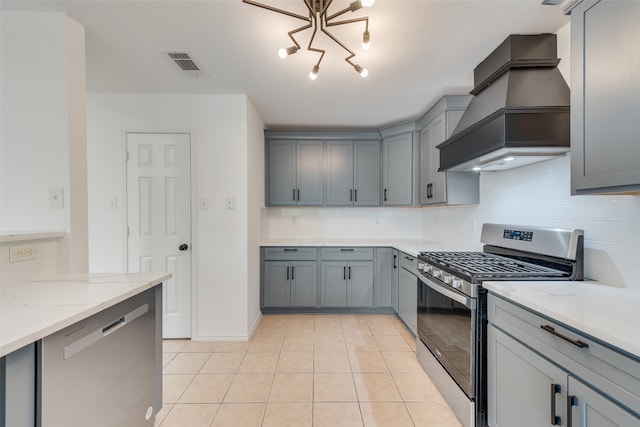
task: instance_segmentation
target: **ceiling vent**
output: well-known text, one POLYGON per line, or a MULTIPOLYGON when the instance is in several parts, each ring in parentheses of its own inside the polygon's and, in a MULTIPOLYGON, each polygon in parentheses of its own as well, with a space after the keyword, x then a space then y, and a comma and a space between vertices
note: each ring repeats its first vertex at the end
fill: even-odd
POLYGON ((168 54, 171 59, 184 71, 200 71, 200 69, 192 59, 187 52, 169 52, 168 54))

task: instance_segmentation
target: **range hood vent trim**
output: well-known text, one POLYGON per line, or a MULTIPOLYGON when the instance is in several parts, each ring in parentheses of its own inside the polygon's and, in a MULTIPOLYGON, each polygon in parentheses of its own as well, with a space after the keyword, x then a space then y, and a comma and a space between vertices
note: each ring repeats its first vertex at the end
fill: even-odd
MULTIPOLYGON (((436 147, 440 150, 440 171, 469 171, 474 166, 482 166, 481 158, 496 158, 491 153, 501 151, 521 152, 534 162, 569 152, 570 130, 570 90, 556 66, 559 62, 556 51, 556 35, 550 34, 529 36, 511 35, 474 70, 475 89, 470 93, 475 94, 451 137, 436 147), (540 156, 534 155, 536 150, 540 150, 540 156)), ((526 161, 513 162, 513 167, 527 165, 526 161)))

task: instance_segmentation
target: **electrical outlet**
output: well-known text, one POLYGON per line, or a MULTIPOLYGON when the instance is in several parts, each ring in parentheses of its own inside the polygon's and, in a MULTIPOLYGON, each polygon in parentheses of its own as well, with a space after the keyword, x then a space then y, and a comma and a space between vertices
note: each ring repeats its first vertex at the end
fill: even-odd
POLYGON ((10 251, 9 262, 11 263, 23 261, 37 259, 37 248, 34 246, 16 246, 14 247, 10 247, 10 251))

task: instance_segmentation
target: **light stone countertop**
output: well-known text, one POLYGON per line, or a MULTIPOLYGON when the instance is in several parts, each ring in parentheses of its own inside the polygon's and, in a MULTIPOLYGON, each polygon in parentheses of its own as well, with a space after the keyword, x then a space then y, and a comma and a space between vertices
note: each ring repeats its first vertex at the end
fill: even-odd
POLYGON ((170 278, 172 274, 77 274, 51 277, 41 280, 33 280, 3 285, 0 289, 0 358, 24 346, 34 342, 155 286, 170 278))
POLYGON ((640 328, 637 323, 640 306, 640 289, 622 288, 591 281, 539 281, 526 282, 503 281, 501 282, 483 282, 483 287, 491 292, 582 332, 592 337, 640 358, 640 328))
POLYGON ((277 239, 265 240, 261 242, 261 247, 293 247, 298 246, 305 247, 392 247, 415 257, 422 251, 453 251, 462 249, 431 241, 414 239, 335 239, 303 238, 301 239, 277 239))

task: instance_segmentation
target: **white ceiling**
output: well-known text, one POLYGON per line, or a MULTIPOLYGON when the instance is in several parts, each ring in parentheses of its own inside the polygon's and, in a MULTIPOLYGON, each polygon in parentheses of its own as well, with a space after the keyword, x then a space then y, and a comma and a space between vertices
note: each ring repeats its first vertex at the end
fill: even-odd
MULTIPOLYGON (((366 52, 360 46, 363 29, 361 23, 335 27, 335 34, 357 53, 353 60, 369 70, 369 77, 361 78, 344 60, 345 54, 324 37, 317 37, 317 46, 327 47, 317 80, 311 81, 308 75, 318 56, 304 49, 282 61, 277 55, 277 49, 291 45, 286 32, 303 25, 302 21, 246 4, 240 0, 172 1, 148 0, 139 1, 91 0, 60 1, 50 0, 2 0, 2 10, 38 10, 63 11, 85 26, 88 92, 119 92, 229 94, 247 94, 268 128, 353 128, 370 129, 418 117, 442 95, 467 93, 473 85, 473 68, 510 34, 555 32, 570 20, 559 6, 543 6, 540 0, 378 0, 372 8, 342 15, 346 19, 369 15, 372 47, 366 52), (169 59, 166 52, 188 51, 206 75, 198 78, 185 74, 169 59)), ((306 15, 302 0, 264 0, 267 4, 306 15)), ((348 6, 349 1, 335 0, 331 12, 348 6)), ((300 44, 305 48, 311 30, 300 34, 300 44)))

